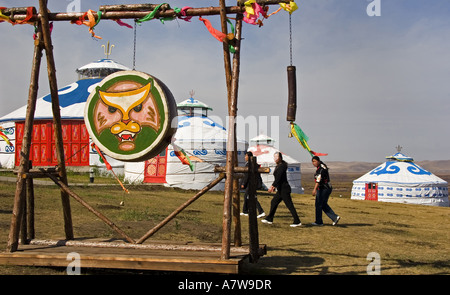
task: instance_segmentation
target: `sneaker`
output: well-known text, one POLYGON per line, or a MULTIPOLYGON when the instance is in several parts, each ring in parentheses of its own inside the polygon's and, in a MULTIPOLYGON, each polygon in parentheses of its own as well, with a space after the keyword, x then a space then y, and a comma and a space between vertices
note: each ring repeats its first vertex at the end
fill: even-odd
POLYGON ((265 212, 264 212, 260 214, 256 217, 258 218, 265 217, 266 216, 265 212))
POLYGON ((319 224, 315 222, 310 224, 313 226, 323 226, 323 224, 319 224))
POLYGON ((261 222, 264 223, 268 224, 272 224, 274 223, 265 219, 262 219, 261 222))
POLYGON ((291 224, 290 227, 297 227, 301 226, 301 223, 297 223, 299 224, 291 224))
POLYGON ((340 216, 337 216, 336 222, 335 220, 332 224, 333 226, 337 225, 340 219, 340 216))
POLYGON ((240 213, 241 216, 248 216, 248 214, 246 213, 240 213))

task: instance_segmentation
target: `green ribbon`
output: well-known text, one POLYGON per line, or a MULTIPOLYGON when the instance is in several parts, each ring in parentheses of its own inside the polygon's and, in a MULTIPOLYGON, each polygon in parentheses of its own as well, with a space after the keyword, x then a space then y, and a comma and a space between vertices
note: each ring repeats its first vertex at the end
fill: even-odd
MULTIPOLYGON (((146 21, 152 20, 156 15, 159 9, 162 5, 166 4, 168 3, 163 3, 159 5, 154 9, 154 10, 142 18, 136 21, 139 24, 146 21)), ((171 21, 175 19, 175 17, 162 17, 164 18, 160 18, 161 23, 165 24, 164 23, 164 21, 171 21)), ((173 9, 177 14, 181 12, 181 9, 177 7, 174 7, 173 9)))

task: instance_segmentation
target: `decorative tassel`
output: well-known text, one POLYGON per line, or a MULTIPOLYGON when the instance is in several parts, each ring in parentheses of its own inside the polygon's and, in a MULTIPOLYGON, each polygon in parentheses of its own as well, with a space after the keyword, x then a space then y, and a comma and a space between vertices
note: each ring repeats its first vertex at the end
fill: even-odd
POLYGON ((175 154, 180 160, 184 165, 189 165, 191 171, 193 171, 193 165, 186 153, 182 148, 173 143, 172 144, 175 154))
POLYGON ((329 154, 323 153, 317 153, 311 150, 307 142, 309 139, 308 137, 298 125, 294 123, 291 123, 291 133, 295 136, 298 141, 302 146, 305 149, 309 152, 311 156, 325 156, 329 154))

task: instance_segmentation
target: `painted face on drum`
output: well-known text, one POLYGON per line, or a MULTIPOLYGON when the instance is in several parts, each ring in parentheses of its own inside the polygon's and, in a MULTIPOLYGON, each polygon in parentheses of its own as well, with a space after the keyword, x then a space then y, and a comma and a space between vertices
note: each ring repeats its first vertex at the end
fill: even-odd
POLYGON ((150 94, 151 84, 149 83, 143 86, 132 83, 122 83, 105 92, 99 91, 100 100, 96 108, 96 127, 98 134, 108 128, 112 134, 115 135, 119 142, 119 149, 126 151, 134 150, 136 137, 141 130, 143 125, 147 125, 155 130, 159 129, 160 120, 156 110, 155 104, 150 94))

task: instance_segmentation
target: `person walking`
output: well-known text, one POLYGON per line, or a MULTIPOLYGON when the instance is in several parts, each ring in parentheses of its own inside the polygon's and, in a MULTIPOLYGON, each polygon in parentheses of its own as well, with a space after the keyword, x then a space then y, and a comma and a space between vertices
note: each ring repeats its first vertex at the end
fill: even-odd
POLYGON ((323 226, 322 214, 322 210, 333 221, 332 225, 337 225, 341 217, 337 215, 328 204, 328 200, 330 195, 332 191, 332 186, 330 182, 330 179, 327 165, 321 161, 317 155, 312 158, 312 164, 316 167, 316 171, 314 176, 315 180, 315 185, 312 194, 315 198, 315 222, 311 225, 318 226, 323 226))
MULTIPOLYGON (((241 189, 245 189, 244 199, 243 206, 243 212, 240 214, 243 215, 248 216, 248 206, 249 194, 248 192, 249 186, 248 187, 249 182, 249 177, 248 173, 245 173, 245 175, 242 181, 241 185, 241 189)), ((257 218, 261 218, 265 216, 267 216, 266 215, 262 207, 257 199, 256 200, 256 205, 258 212, 257 218)), ((255 189, 260 189, 262 185, 262 181, 260 173, 257 173, 256 178, 257 182, 256 186, 258 187, 255 189)), ((252 152, 246 152, 245 156, 246 166, 247 168, 249 165, 249 161, 253 154, 252 152)), ((256 194, 255 197, 256 199, 256 194)))
POLYGON ((286 206, 289 210, 293 218, 293 224, 289 225, 292 227, 296 227, 301 226, 301 222, 299 217, 293 204, 291 196, 291 188, 287 180, 287 163, 283 160, 282 155, 279 151, 274 154, 274 160, 277 165, 275 169, 273 174, 275 179, 272 185, 267 192, 271 193, 277 190, 277 191, 271 202, 270 212, 262 222, 268 224, 272 224, 279 203, 283 200, 286 206))

